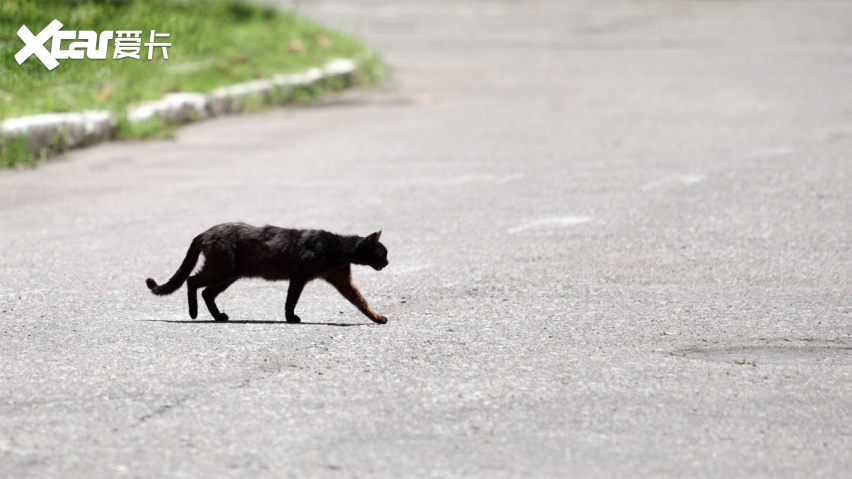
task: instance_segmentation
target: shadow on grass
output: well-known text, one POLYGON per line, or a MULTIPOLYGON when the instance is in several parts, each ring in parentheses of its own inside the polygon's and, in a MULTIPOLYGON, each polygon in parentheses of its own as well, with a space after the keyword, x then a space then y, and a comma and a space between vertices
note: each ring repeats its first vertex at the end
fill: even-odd
POLYGON ((139 321, 171 323, 180 324, 277 324, 297 326, 303 325, 316 326, 354 327, 363 326, 371 326, 373 323, 346 323, 324 322, 311 322, 289 323, 283 320, 231 320, 219 322, 212 320, 157 320, 149 319, 139 321))

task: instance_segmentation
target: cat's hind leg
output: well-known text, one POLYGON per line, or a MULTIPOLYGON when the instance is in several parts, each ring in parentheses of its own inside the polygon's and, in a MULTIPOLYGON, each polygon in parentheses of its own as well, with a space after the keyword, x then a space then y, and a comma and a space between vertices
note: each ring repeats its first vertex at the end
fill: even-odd
MULTIPOLYGON (((197 290, 201 288, 210 287, 222 284, 229 281, 232 283, 236 277, 231 261, 227 261, 225 265, 220 257, 216 263, 208 258, 204 265, 198 273, 192 276, 187 279, 187 288, 189 311, 190 317, 193 319, 197 318, 198 311, 197 298, 197 290)), ((208 302, 208 307, 213 315, 215 320, 220 321, 220 314, 216 314, 210 307, 208 302)), ((206 296, 204 301, 207 303, 206 296)))
POLYGON ((214 318, 215 321, 228 321, 229 317, 224 313, 220 312, 215 302, 215 298, 237 280, 235 279, 231 279, 222 283, 206 287, 202 292, 202 296, 209 311, 214 318))
POLYGON ((187 286, 188 298, 189 314, 192 319, 196 319, 198 312, 197 298, 198 280, 198 275, 192 275, 187 280, 187 286))

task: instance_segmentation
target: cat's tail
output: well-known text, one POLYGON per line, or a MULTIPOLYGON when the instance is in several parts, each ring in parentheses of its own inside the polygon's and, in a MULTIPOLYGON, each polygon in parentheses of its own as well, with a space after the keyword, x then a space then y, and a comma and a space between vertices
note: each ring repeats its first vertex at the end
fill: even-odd
POLYGON ((159 285, 151 278, 146 278, 146 284, 153 294, 158 295, 167 295, 171 294, 181 287, 181 285, 185 282, 192 272, 198 260, 201 250, 201 237, 199 234, 192 242, 187 252, 186 256, 176 273, 163 285, 159 285))

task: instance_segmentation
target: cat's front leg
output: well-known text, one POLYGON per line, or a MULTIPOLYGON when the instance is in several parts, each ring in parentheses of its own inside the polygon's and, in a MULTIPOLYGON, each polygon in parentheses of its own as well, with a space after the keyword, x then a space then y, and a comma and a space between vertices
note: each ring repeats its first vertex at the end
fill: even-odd
POLYGON ((326 280, 331 284, 351 303, 359 309, 362 313, 373 321, 379 324, 385 324, 389 320, 384 316, 372 310, 365 299, 357 288, 351 281, 351 274, 348 268, 336 274, 326 276, 326 280))

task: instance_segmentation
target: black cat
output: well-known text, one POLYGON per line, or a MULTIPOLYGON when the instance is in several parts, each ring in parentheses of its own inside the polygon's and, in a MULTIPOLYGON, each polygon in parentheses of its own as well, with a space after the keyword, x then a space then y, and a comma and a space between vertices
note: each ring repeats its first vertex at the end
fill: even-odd
POLYGON ((374 322, 384 324, 387 318, 373 311, 352 282, 350 264, 367 265, 378 271, 388 265, 387 250, 379 241, 381 230, 364 238, 357 236, 343 236, 320 230, 307 230, 287 229, 271 226, 258 227, 242 223, 225 223, 210 228, 193 239, 185 258, 174 276, 161 286, 150 278, 145 281, 155 295, 167 295, 176 291, 186 281, 188 290, 189 314, 194 320, 197 316, 197 290, 203 287, 202 296, 215 321, 228 321, 228 316, 220 311, 213 300, 239 278, 262 278, 268 280, 290 280, 285 309, 286 322, 297 323, 301 321, 294 311, 304 286, 314 279, 323 279, 335 287, 341 294, 374 322), (201 253, 205 255, 205 262, 197 274, 190 276, 201 253))

